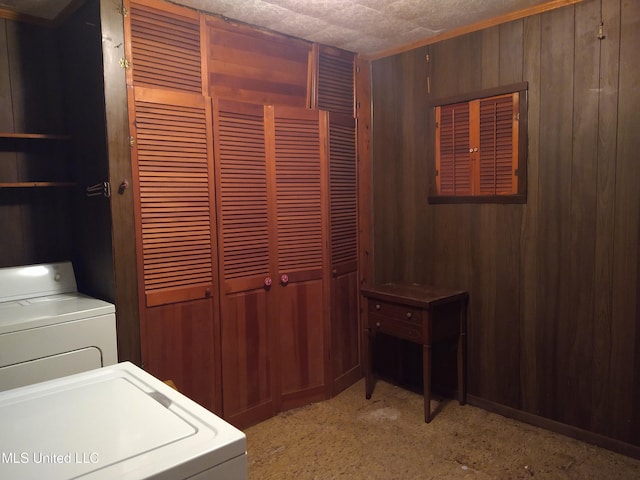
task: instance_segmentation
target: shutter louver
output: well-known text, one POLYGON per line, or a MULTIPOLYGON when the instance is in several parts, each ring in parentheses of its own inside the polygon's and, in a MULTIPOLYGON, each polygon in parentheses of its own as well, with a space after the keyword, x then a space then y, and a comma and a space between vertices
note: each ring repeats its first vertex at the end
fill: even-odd
POLYGON ((489 195, 511 194, 516 192, 517 186, 515 179, 515 170, 518 166, 513 161, 518 157, 515 148, 517 144, 517 137, 513 139, 518 130, 514 126, 514 102, 516 106, 518 93, 480 101, 480 120, 479 124, 480 132, 479 158, 480 162, 479 182, 480 194, 489 195))
POLYGON ((439 192, 443 195, 463 195, 471 193, 471 167, 469 149, 469 136, 470 132, 469 109, 467 102, 462 104, 446 105, 439 108, 438 136, 439 140, 438 170, 439 192))
POLYGON ((200 24, 197 12, 185 11, 184 16, 151 7, 141 2, 131 2, 131 46, 133 82, 136 86, 153 87, 202 94, 202 82, 200 48, 200 24))
POLYGON ((278 269, 282 272, 296 272, 322 269, 323 261, 321 191, 321 174, 319 124, 318 118, 291 118, 279 116, 276 108, 275 115, 275 143, 278 247, 278 269))
POLYGON ((357 261, 357 209, 356 145, 355 124, 354 118, 330 114, 329 127, 330 202, 331 244, 331 262, 333 266, 338 264, 357 261))
POLYGON ((354 55, 349 52, 343 51, 328 47, 320 46, 319 50, 318 71, 318 108, 332 112, 353 116, 354 112, 354 55))
POLYGON ((217 160, 219 164, 220 178, 219 190, 221 238, 222 244, 224 281, 240 278, 259 276, 263 279, 269 272, 269 248, 268 207, 263 106, 245 105, 241 107, 229 102, 219 101, 216 119, 216 140, 218 147, 217 160))
POLYGON ((135 99, 136 154, 134 160, 138 175, 143 272, 147 306, 167 303, 162 296, 171 290, 172 302, 192 298, 193 294, 185 293, 183 297, 176 291, 200 287, 210 287, 213 281, 211 217, 210 212, 210 165, 208 152, 207 115, 204 106, 150 102, 135 99))

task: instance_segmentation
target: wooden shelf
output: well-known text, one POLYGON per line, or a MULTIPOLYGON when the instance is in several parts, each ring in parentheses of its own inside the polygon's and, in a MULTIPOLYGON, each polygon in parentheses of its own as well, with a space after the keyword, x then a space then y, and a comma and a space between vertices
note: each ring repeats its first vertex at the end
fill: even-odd
POLYGON ((72 187, 76 186, 76 182, 0 182, 0 188, 31 188, 54 187, 72 187))
POLYGON ((55 134, 24 133, 0 132, 0 138, 13 139, 33 139, 56 140, 67 140, 71 139, 71 135, 55 134))

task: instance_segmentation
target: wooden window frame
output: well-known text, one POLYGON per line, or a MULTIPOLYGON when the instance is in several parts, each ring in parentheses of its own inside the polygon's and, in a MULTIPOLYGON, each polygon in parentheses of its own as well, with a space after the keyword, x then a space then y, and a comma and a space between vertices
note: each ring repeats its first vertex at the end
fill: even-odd
POLYGON ((432 135, 435 141, 434 154, 431 170, 430 192, 427 200, 432 204, 471 203, 526 203, 527 173, 527 100, 528 82, 522 82, 463 95, 441 99, 431 103, 435 120, 432 135), (510 191, 503 193, 481 193, 480 156, 480 103, 489 100, 499 100, 510 96, 513 100, 513 127, 511 131, 512 136, 513 154, 510 167, 514 173, 510 191), (441 193, 440 158, 441 142, 439 126, 442 107, 452 107, 448 110, 456 110, 462 113, 462 132, 470 142, 462 146, 469 152, 469 178, 465 190, 454 193, 441 193))

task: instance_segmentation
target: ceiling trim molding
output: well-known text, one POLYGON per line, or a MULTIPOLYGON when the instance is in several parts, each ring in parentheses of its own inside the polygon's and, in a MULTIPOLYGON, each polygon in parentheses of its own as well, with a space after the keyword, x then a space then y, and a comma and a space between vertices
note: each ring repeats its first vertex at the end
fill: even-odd
POLYGON ((548 2, 478 22, 465 26, 453 29, 435 36, 422 40, 391 49, 372 54, 359 54, 363 59, 372 61, 402 53, 442 41, 512 21, 542 13, 559 8, 582 2, 584 0, 552 0, 548 2))

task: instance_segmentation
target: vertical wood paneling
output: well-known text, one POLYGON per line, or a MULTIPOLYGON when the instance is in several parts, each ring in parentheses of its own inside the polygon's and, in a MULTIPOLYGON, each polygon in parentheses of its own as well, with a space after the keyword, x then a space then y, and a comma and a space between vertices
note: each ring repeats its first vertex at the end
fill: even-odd
POLYGON ((540 268, 536 287, 539 304, 538 319, 539 323, 537 352, 543 372, 558 372, 552 379, 548 379, 539 387, 540 414, 558 420, 560 414, 558 396, 566 393, 568 374, 567 369, 568 355, 563 349, 565 339, 572 329, 568 299, 570 232, 569 228, 571 179, 572 137, 573 103, 572 89, 573 81, 573 64, 564 60, 573 57, 574 8, 566 8, 541 15, 542 36, 541 47, 541 110, 544 114, 539 133, 544 140, 540 145, 539 186, 539 211, 540 227, 538 234, 540 268))
MULTIPOLYGON (((67 133, 63 116, 59 59, 55 34, 51 29, 3 19, 0 28, 0 101, 2 105, 0 116, 0 131, 23 133, 67 133)), ((2 188, 0 192, 0 219, 3 225, 11 225, 0 236, 0 266, 57 261, 71 258, 73 250, 71 189, 65 188, 50 188, 28 189, 2 188)), ((29 181, 71 181, 71 169, 67 142, 31 141, 14 141, 2 139, 0 143, 0 182, 29 181)))
POLYGON ((590 427, 592 380, 579 372, 584 368, 590 368, 593 364, 593 335, 594 321, 593 310, 595 262, 595 224, 597 168, 597 137, 592 133, 598 129, 599 48, 600 41, 593 33, 594 26, 600 23, 600 6, 598 2, 585 2, 575 6, 575 26, 574 98, 573 121, 573 154, 571 162, 571 189, 569 225, 570 234, 568 251, 569 289, 567 302, 575 307, 564 323, 568 326, 558 344, 559 351, 566 355, 568 377, 565 384, 566 392, 558 397, 559 408, 563 415, 563 421, 586 429, 590 427))
POLYGON ((545 374, 539 367, 537 344, 538 317, 538 303, 535 287, 537 283, 539 264, 538 258, 539 246, 537 241, 539 226, 538 214, 539 188, 540 109, 541 16, 537 15, 524 20, 524 42, 527 46, 524 51, 523 68, 523 76, 529 82, 528 97, 528 179, 527 203, 524 208, 520 233, 521 251, 522 257, 521 264, 520 295, 521 313, 519 334, 520 352, 519 362, 521 401, 520 408, 535 414, 540 414, 538 397, 540 385, 545 374))
POLYGON ((397 256, 400 245, 401 228, 399 223, 401 207, 397 199, 397 190, 395 186, 402 167, 400 161, 403 157, 403 145, 397 140, 401 134, 402 128, 399 116, 402 109, 397 100, 397 93, 403 90, 395 83, 394 74, 401 68, 400 57, 394 56, 373 62, 371 72, 373 88, 372 93, 372 102, 377 108, 371 128, 371 142, 373 175, 372 181, 372 208, 375 215, 372 232, 373 242, 376 254, 372 251, 373 261, 372 279, 376 282, 395 281, 399 280, 400 260, 397 256), (394 152, 393 146, 397 146, 398 150, 394 152))
MULTIPOLYGON (((629 0, 591 0, 479 32, 480 38, 471 35, 430 45, 431 99, 519 81, 528 81, 528 203, 521 205, 433 205, 415 211, 415 224, 391 213, 413 208, 410 199, 402 194, 403 176, 412 171, 411 145, 421 145, 424 129, 397 131, 406 96, 388 93, 391 85, 419 84, 421 79, 401 55, 374 60, 373 93, 375 109, 373 141, 375 272, 377 281, 394 280, 414 270, 419 280, 470 289, 469 319, 469 395, 538 415, 634 445, 640 445, 640 415, 635 407, 640 399, 640 329, 637 325, 640 307, 640 194, 636 184, 640 174, 637 159, 639 114, 637 85, 638 65, 632 58, 639 41, 640 4, 629 0), (398 253, 417 224, 429 225, 411 260, 398 253), (599 21, 604 23, 604 40, 597 39, 599 21)), ((427 163, 433 158, 433 139, 427 139, 427 163)))
POLYGON ((610 395, 616 399, 616 408, 612 411, 613 435, 625 441, 638 440, 638 425, 631 424, 637 404, 638 387, 630 389, 637 377, 632 367, 639 363, 640 347, 636 342, 638 325, 637 298, 640 294, 638 282, 638 263, 640 208, 638 181, 640 177, 640 164, 637 159, 640 146, 638 131, 640 123, 640 101, 638 97, 638 81, 640 74, 637 59, 637 50, 640 43, 640 5, 632 0, 621 0, 620 45, 619 98, 617 142, 616 187, 614 212, 613 301, 611 336, 614 347, 611 352, 611 362, 610 395))
POLYGON ((597 153, 597 182, 596 186, 594 292, 598 292, 593 299, 594 316, 593 343, 593 376, 599 380, 592 383, 592 408, 590 414, 591 427, 594 431, 609 436, 613 434, 610 412, 611 351, 613 347, 611 335, 613 284, 614 228, 615 215, 614 214, 616 174, 618 116, 618 98, 620 35, 620 0, 602 2, 602 21, 606 26, 607 36, 606 41, 599 42, 600 57, 597 153))
MULTIPOLYGON (((0 96, 3 106, 0 110, 0 131, 13 132, 14 128, 13 112, 14 108, 11 91, 10 58, 11 51, 7 36, 8 21, 0 18, 0 96)), ((22 228, 14 228, 12 229, 4 229, 0 242, 0 266, 8 266, 26 263, 24 257, 21 253, 24 242, 22 236, 22 228)), ((21 207, 12 197, 10 189, 0 190, 0 224, 7 225, 22 226, 21 207)), ((15 152, 3 151, 0 151, 0 179, 7 181, 17 179, 17 156, 15 152)))
MULTIPOLYGON (((102 35, 103 55, 106 137, 109 162, 109 182, 116 188, 126 181, 131 186, 131 148, 126 140, 129 135, 125 72, 120 65, 124 35, 122 16, 113 6, 112 0, 100 0, 100 12, 102 35)), ((110 197, 111 221, 111 232, 113 245, 115 302, 118 308, 117 315, 118 343, 119 361, 129 360, 141 364, 140 325, 138 302, 138 277, 136 263, 135 231, 132 189, 127 188, 110 197)))
MULTIPOLYGON (((493 252, 493 267, 496 271, 495 276, 495 289, 492 295, 495 297, 494 338, 496 349, 492 352, 497 369, 497 389, 495 393, 497 401, 504 404, 517 405, 521 402, 520 391, 512 387, 520 384, 520 373, 516 367, 520 354, 520 345, 512 340, 520 319, 520 272, 521 250, 519 234, 519 227, 521 223, 523 206, 506 204, 504 205, 492 205, 495 217, 495 238, 489 250, 493 252)), ((518 20, 500 26, 499 75, 500 86, 525 81, 523 77, 523 20, 518 20)), ((483 225, 483 230, 488 227, 483 225)))

